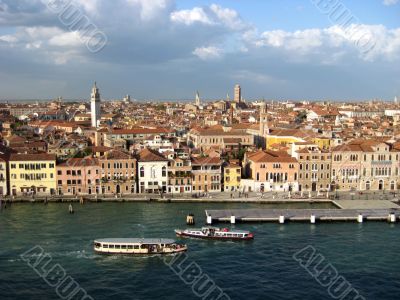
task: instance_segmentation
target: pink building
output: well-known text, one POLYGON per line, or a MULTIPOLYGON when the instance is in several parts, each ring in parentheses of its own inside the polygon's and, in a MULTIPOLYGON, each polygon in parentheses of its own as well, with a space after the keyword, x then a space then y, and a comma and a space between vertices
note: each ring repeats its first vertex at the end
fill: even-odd
POLYGON ((57 165, 57 190, 59 195, 82 195, 99 194, 101 190, 100 180, 101 174, 99 162, 97 158, 85 157, 87 158, 72 158, 61 164, 57 165))
POLYGON ((260 192, 275 191, 298 191, 298 180, 299 164, 297 160, 289 155, 285 152, 271 151, 260 151, 246 154, 245 163, 245 174, 247 178, 251 179, 251 184, 250 188, 254 191, 260 192))

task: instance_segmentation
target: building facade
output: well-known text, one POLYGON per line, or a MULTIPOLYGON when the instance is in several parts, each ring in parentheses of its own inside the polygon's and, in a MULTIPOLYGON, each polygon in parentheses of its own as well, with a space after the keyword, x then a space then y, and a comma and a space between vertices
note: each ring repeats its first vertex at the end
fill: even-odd
POLYGON ((99 158, 99 162, 101 169, 101 194, 134 194, 136 191, 136 160, 128 153, 123 152, 118 150, 113 150, 108 152, 103 156, 99 158))
POLYGON ((241 167, 238 163, 234 162, 231 162, 225 166, 224 169, 224 191, 229 192, 239 191, 240 189, 241 177, 241 167))
POLYGON ((85 158, 72 158, 61 164, 57 165, 57 191, 59 195, 71 195, 75 196, 80 195, 88 195, 99 194, 101 185, 100 180, 100 166, 97 158, 87 157, 85 158))
POLYGON ((399 189, 399 183, 400 154, 399 150, 391 149, 390 145, 382 142, 371 140, 358 140, 336 147, 332 151, 332 184, 338 190, 362 190, 372 190, 377 191, 390 190, 394 191, 399 189))
POLYGON ((203 157, 201 158, 194 158, 192 161, 192 180, 193 188, 192 186, 193 193, 206 193, 221 192, 222 170, 222 163, 220 158, 214 157, 203 157))
POLYGON ((168 160, 158 152, 146 148, 140 152, 137 166, 138 172, 138 189, 139 193, 154 193, 167 192, 168 174, 168 160))
POLYGON ((49 154, 11 154, 9 162, 10 182, 10 193, 15 196, 28 195, 52 195, 56 193, 56 159, 55 155, 49 154))
POLYGON ((177 158, 170 161, 168 169, 168 193, 174 194, 191 193, 192 191, 192 170, 191 161, 188 159, 183 159, 177 158))
POLYGON ((288 191, 298 191, 298 178, 299 164, 297 160, 283 152, 267 151, 257 151, 259 152, 247 153, 245 157, 245 176, 253 181, 253 186, 247 187, 254 191, 258 192, 275 191, 279 191, 283 192, 288 191))
POLYGON ((331 153, 325 150, 320 149, 317 145, 311 145, 303 148, 297 151, 297 157, 299 164, 299 173, 298 177, 299 185, 299 191, 318 192, 323 192, 330 191, 331 185, 331 153))
POLYGON ((0 197, 8 194, 7 181, 7 164, 5 160, 1 158, 0 159, 0 197))

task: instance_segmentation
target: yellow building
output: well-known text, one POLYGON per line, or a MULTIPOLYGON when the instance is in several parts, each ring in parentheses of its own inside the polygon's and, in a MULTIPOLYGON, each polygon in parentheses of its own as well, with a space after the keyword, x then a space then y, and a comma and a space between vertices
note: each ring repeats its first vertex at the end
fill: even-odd
POLYGON ((331 146, 331 139, 322 137, 317 137, 312 139, 312 142, 317 145, 320 149, 329 150, 331 146))
POLYGON ((234 162, 232 162, 224 168, 224 191, 239 191, 241 178, 241 166, 234 162))
POLYGON ((290 146, 294 143, 304 142, 314 137, 315 135, 314 133, 309 131, 296 129, 271 129, 269 133, 267 134, 266 139, 266 149, 269 150, 274 148, 278 145, 290 148, 290 146))
POLYGON ((46 154, 12 154, 9 161, 10 183, 10 190, 11 194, 16 196, 27 195, 51 195, 56 193, 56 157, 52 154, 46 154))

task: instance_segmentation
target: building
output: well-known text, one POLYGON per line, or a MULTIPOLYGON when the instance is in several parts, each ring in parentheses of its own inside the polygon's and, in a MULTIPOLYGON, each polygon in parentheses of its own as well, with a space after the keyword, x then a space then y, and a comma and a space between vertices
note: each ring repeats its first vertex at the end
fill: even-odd
POLYGON ((138 172, 138 189, 139 193, 152 193, 165 192, 167 191, 168 173, 168 160, 158 152, 146 148, 139 153, 138 166, 137 165, 138 172))
POLYGON ((330 191, 331 179, 331 154, 329 151, 321 149, 315 145, 310 145, 303 148, 297 151, 296 157, 299 163, 299 173, 298 177, 299 185, 299 191, 314 191, 323 192, 330 191))
POLYGON ((191 130, 188 134, 188 144, 203 151, 207 150, 212 148, 227 151, 238 150, 245 147, 249 147, 253 145, 254 138, 253 135, 247 133, 241 130, 236 130, 229 127, 223 127, 218 125, 208 128, 195 128, 191 130))
POLYGON ((9 162, 10 193, 15 196, 26 195, 52 195, 56 193, 56 159, 55 155, 49 154, 11 154, 9 162))
POLYGON ((393 149, 386 143, 373 140, 355 140, 350 143, 338 146, 332 149, 332 185, 334 189, 347 191, 350 190, 373 190, 377 191, 388 190, 395 190, 399 189, 399 178, 400 156, 399 150, 393 149))
POLYGON ((195 193, 204 193, 221 192, 222 168, 222 163, 220 158, 214 157, 201 157, 199 158, 194 158, 192 161, 192 191, 195 193))
POLYGON ((136 192, 136 160, 128 153, 118 150, 113 150, 108 152, 103 156, 99 158, 99 162, 101 169, 101 194, 132 194, 136 192))
POLYGON ((270 129, 266 137, 266 149, 268 150, 274 148, 275 145, 279 145, 283 147, 287 147, 290 148, 292 143, 304 142, 307 140, 311 139, 316 136, 313 132, 304 130, 296 129, 283 129, 273 128, 275 129, 270 129))
POLYGON ((263 101, 260 106, 260 110, 259 129, 259 135, 258 135, 256 144, 260 147, 265 149, 266 145, 266 138, 269 133, 268 122, 267 104, 263 101))
POLYGON ((191 161, 188 159, 177 158, 173 160, 170 160, 168 170, 168 193, 174 194, 191 193, 192 191, 192 172, 191 161))
POLYGON ((129 149, 129 147, 137 142, 141 142, 155 135, 157 135, 162 138, 171 137, 175 136, 175 131, 171 129, 164 128, 158 127, 152 128, 148 128, 136 127, 138 128, 126 129, 114 129, 109 131, 105 129, 100 130, 95 133, 96 137, 96 146, 101 146, 114 147, 118 144, 124 146, 121 148, 129 149))
POLYGON ((197 90, 195 100, 195 105, 198 107, 200 107, 201 103, 199 92, 197 90))
POLYGON ((98 158, 86 157, 84 158, 70 158, 65 162, 57 165, 57 191, 59 195, 86 195, 99 194, 101 185, 100 180, 100 168, 98 158))
POLYGON ((244 161, 245 161, 245 174, 246 178, 251 179, 250 184, 246 190, 259 192, 274 191, 298 191, 298 178, 299 164, 297 160, 284 152, 268 151, 263 151, 262 150, 252 153, 246 153, 244 161))
POLYGON ((234 102, 237 103, 241 103, 242 96, 241 93, 241 88, 239 84, 236 84, 234 88, 234 102))
POLYGON ((8 194, 7 181, 7 164, 5 160, 1 158, 0 159, 0 197, 4 196, 8 194))
POLYGON ((92 127, 97 128, 99 125, 100 120, 101 116, 100 100, 100 96, 99 89, 97 88, 96 81, 92 89, 91 98, 91 123, 92 127))
POLYGON ((229 192, 238 191, 240 190, 241 174, 241 166, 236 161, 232 161, 224 167, 224 191, 229 192))

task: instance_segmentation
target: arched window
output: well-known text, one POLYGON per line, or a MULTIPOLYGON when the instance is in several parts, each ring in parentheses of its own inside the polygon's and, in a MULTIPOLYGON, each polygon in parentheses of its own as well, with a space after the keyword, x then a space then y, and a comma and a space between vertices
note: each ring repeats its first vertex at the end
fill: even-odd
POLYGON ((143 165, 140 169, 140 177, 144 177, 145 176, 144 173, 144 168, 143 165))

